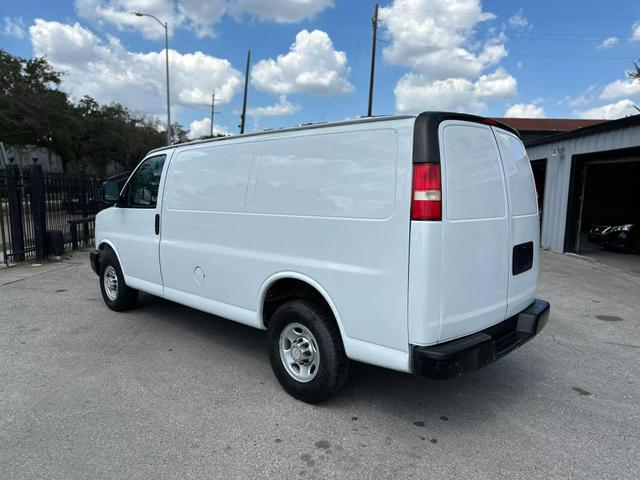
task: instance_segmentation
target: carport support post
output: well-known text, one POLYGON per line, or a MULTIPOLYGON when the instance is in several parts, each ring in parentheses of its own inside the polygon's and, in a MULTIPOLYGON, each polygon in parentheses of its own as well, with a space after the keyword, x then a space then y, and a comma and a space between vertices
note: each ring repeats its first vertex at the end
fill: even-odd
POLYGON ((30 173, 30 189, 31 201, 36 257, 40 261, 45 259, 47 255, 46 248, 46 207, 44 187, 44 178, 41 165, 32 165, 30 173))
POLYGON ((22 203, 21 192, 19 186, 19 180, 20 172, 17 165, 7 165, 6 169, 7 181, 7 192, 9 212, 10 238, 10 251, 14 261, 21 262, 25 260, 24 249, 24 233, 22 221, 22 203))

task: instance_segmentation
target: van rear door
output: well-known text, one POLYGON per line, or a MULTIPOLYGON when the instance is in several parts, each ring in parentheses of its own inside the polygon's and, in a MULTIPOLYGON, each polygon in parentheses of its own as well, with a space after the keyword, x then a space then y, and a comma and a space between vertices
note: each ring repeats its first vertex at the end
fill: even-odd
POLYGON ((518 313, 532 303, 535 298, 537 283, 539 252, 539 219, 534 180, 529 160, 521 140, 511 133, 497 127, 493 127, 503 165, 507 188, 510 223, 509 272, 507 303, 507 317, 518 313))
POLYGON ((506 186, 498 148, 492 129, 489 125, 461 120, 446 120, 441 123, 438 132, 442 173, 442 280, 439 341, 445 341, 476 332, 503 320, 506 314, 511 249, 506 186))

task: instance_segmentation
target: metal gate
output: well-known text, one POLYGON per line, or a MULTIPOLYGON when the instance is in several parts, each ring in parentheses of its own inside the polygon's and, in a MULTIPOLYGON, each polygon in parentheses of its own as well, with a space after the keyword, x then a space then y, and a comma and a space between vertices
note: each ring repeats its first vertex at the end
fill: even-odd
POLYGON ((6 264, 23 261, 28 258, 44 259, 48 254, 48 240, 52 232, 61 232, 65 248, 75 244, 92 242, 94 233, 94 216, 101 208, 101 181, 96 177, 84 175, 63 174, 43 172, 41 166, 35 165, 22 171, 15 165, 8 165, 6 169, 0 170, 0 234, 2 261, 6 264), (71 235, 78 230, 76 225, 82 225, 81 235, 71 235))

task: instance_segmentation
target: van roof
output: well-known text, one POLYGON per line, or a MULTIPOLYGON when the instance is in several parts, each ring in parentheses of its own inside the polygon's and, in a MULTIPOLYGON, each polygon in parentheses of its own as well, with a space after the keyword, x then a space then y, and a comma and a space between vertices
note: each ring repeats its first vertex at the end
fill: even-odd
POLYGON ((329 122, 311 123, 294 126, 263 130, 263 131, 232 135, 221 137, 211 138, 179 143, 169 146, 159 147, 150 151, 152 153, 171 148, 190 145, 221 141, 265 135, 283 133, 322 128, 328 128, 338 126, 365 123, 381 122, 388 121, 415 118, 417 115, 380 115, 382 116, 364 117, 333 122, 329 122))
POLYGON ((153 153, 176 147, 190 145, 203 144, 240 138, 245 138, 266 135, 332 127, 365 123, 382 122, 415 118, 417 128, 419 124, 434 126, 445 120, 462 120, 493 125, 511 132, 519 136, 517 130, 494 119, 473 115, 454 112, 428 111, 423 112, 418 115, 385 115, 369 117, 362 117, 334 122, 312 123, 290 127, 286 127, 255 132, 221 137, 190 141, 157 148, 150 151, 147 155, 153 153))

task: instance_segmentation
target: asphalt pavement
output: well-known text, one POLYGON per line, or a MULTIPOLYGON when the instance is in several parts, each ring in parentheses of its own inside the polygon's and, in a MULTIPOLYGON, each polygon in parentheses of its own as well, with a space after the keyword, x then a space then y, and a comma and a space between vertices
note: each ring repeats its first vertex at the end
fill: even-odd
POLYGON ((85 253, 59 263, 0 269, 0 479, 118 479, 381 478, 640 479, 640 277, 576 257, 543 252, 540 296, 553 304, 549 324, 537 338, 489 367, 441 383, 357 363, 350 382, 336 399, 315 407, 294 400, 280 388, 270 370, 265 343, 265 333, 150 296, 143 296, 137 310, 119 314, 106 309, 85 253))

